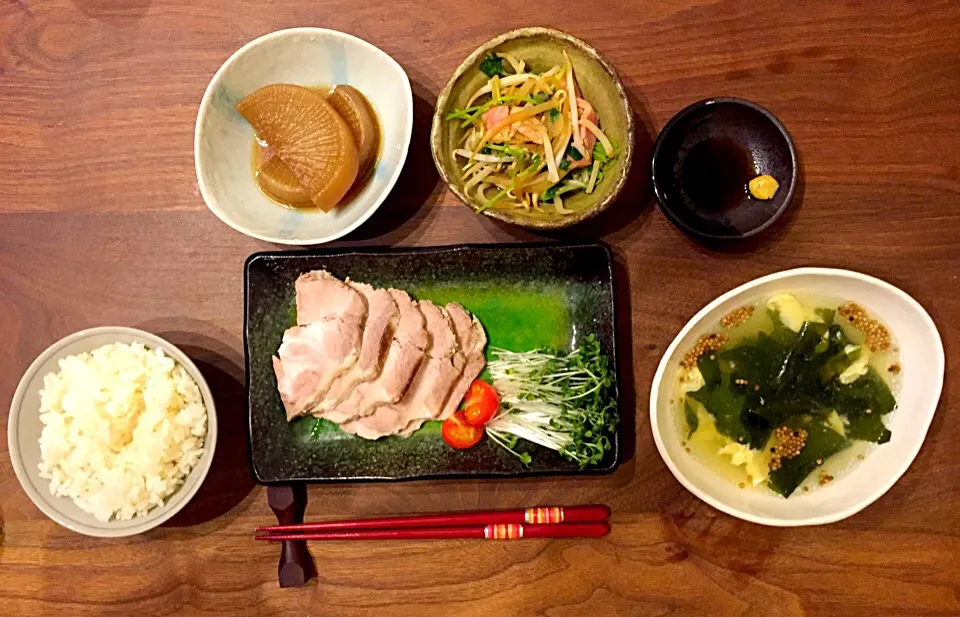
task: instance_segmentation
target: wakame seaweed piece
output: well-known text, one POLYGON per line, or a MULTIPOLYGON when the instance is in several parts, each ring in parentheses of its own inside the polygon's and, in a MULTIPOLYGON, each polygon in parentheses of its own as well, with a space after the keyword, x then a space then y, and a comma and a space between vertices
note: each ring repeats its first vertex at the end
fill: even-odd
POLYGON ((842 414, 861 413, 868 409, 872 410, 870 415, 886 415, 896 408, 896 400, 883 379, 873 368, 869 368, 866 374, 849 384, 842 384, 834 381, 826 391, 830 396, 830 402, 837 411, 842 414))
POLYGON ((752 443, 752 437, 751 433, 742 421, 742 413, 744 405, 745 397, 732 389, 731 376, 725 372, 721 377, 721 382, 715 386, 705 385, 698 391, 686 393, 687 395, 703 404, 706 409, 714 418, 718 432, 740 443, 752 443))
POLYGON ((818 372, 821 383, 826 384, 834 380, 862 356, 863 351, 861 347, 857 347, 849 352, 844 348, 831 357, 828 361, 819 368, 818 372))
POLYGON ((789 386, 804 379, 804 373, 808 372, 811 359, 817 354, 815 350, 818 344, 822 340, 824 332, 819 332, 811 322, 804 322, 784 357, 773 383, 774 389, 779 390, 785 386, 789 386))
POLYGON ((684 411, 688 429, 687 438, 690 438, 694 434, 698 427, 699 423, 699 418, 697 412, 691 406, 688 401, 684 401, 684 411))
POLYGON ((747 445, 753 449, 758 449, 763 447, 769 439, 773 427, 769 421, 753 412, 745 406, 745 408, 741 416, 741 420, 749 435, 747 440, 747 445))
POLYGON ((845 347, 853 343, 853 342, 847 335, 842 328, 842 327, 836 324, 831 324, 828 328, 828 338, 832 346, 845 347))
POLYGON ((752 413, 764 419, 772 426, 779 426, 792 417, 807 414, 827 414, 831 409, 824 406, 822 402, 815 398, 799 393, 791 393, 791 395, 782 395, 778 398, 773 400, 765 400, 763 405, 748 408, 752 413))
MULTIPOLYGON (((789 418, 799 414, 828 412, 830 407, 824 402, 823 386, 818 376, 818 368, 830 357, 821 348, 826 342, 827 350, 839 351, 843 340, 831 336, 827 324, 808 322, 793 336, 783 335, 776 339, 763 333, 745 341, 743 345, 719 353, 720 360, 733 366, 731 371, 735 379, 745 379, 744 391, 746 395, 745 414, 758 428, 753 431, 758 437, 767 434, 771 426, 779 426, 789 418), (788 345, 779 342, 788 341, 788 345)), ((744 420, 747 427, 752 424, 744 420)))
POLYGON ((788 355, 781 374, 776 385, 778 392, 796 399, 798 395, 823 400, 823 385, 840 373, 833 374, 838 367, 842 367, 841 372, 853 362, 847 358, 846 350, 849 341, 838 328, 817 323, 806 322, 801 330, 800 336, 788 355), (835 364, 827 369, 832 360, 835 364))
POLYGON ((826 327, 826 334, 821 342, 818 344, 817 353, 824 353, 830 351, 835 354, 837 350, 841 350, 852 343, 852 342, 840 326, 832 323, 826 326, 820 325, 821 328, 826 327))
POLYGON ((882 416, 871 414, 849 414, 846 416, 848 423, 846 432, 848 437, 855 439, 883 444, 889 442, 892 436, 891 432, 883 423, 882 416))
POLYGON ((767 313, 773 325, 772 329, 768 336, 777 343, 783 346, 788 347, 792 345, 798 334, 786 326, 781 320, 779 312, 768 307, 767 313))
POLYGON ((721 371, 729 372, 732 376, 733 386, 745 395, 744 414, 744 424, 752 435, 751 444, 763 445, 771 429, 771 422, 765 415, 764 407, 773 399, 775 392, 772 386, 776 374, 780 367, 787 352, 787 348, 779 344, 764 333, 744 341, 740 346, 722 351, 717 356, 721 363, 721 371), (737 385, 737 380, 745 380, 745 384, 737 385))
POLYGON ((824 308, 817 308, 813 311, 828 325, 833 325, 835 320, 836 311, 834 309, 824 308))
POLYGON ((781 459, 781 467, 770 472, 768 483, 771 489, 785 497, 789 497, 808 476, 819 467, 818 460, 822 463, 850 445, 850 441, 825 424, 824 418, 818 416, 805 415, 792 418, 783 425, 792 429, 803 429, 807 431, 806 443, 796 457, 781 459))
POLYGON ((849 384, 842 384, 837 381, 831 383, 826 390, 831 406, 840 414, 846 417, 849 423, 847 430, 848 437, 878 443, 886 443, 891 437, 891 432, 884 426, 882 418, 896 408, 896 400, 883 378, 871 367, 867 373, 849 384))
POLYGON ((787 353, 787 347, 778 343, 766 334, 761 332, 757 335, 745 340, 738 346, 721 351, 717 355, 718 360, 725 363, 721 370, 725 369, 737 378, 746 379, 750 385, 759 385, 762 389, 769 388, 787 353))
POLYGON ((697 365, 706 385, 713 387, 719 385, 721 381, 721 372, 718 361, 715 354, 705 354, 697 360, 697 365), (710 355, 714 357, 711 359, 710 355))
POLYGON ((761 407, 755 411, 777 426, 792 416, 805 413, 826 413, 832 409, 832 397, 825 389, 822 375, 833 370, 824 368, 830 364, 832 353, 843 354, 838 345, 831 344, 828 352, 818 353, 817 349, 823 343, 823 335, 817 334, 821 329, 809 329, 806 334, 798 340, 798 346, 790 355, 784 366, 784 371, 772 392, 766 396, 761 407))

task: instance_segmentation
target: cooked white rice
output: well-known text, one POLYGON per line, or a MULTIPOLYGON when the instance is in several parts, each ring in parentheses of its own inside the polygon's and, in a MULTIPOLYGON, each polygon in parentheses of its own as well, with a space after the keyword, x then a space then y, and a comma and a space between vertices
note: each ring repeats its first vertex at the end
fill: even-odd
POLYGON ((60 372, 46 375, 41 393, 40 419, 44 426, 39 442, 41 451, 40 476, 50 480, 50 493, 59 496, 68 496, 81 508, 101 521, 124 520, 145 514, 175 492, 202 456, 206 432, 207 414, 198 386, 182 366, 158 349, 148 349, 139 343, 106 345, 91 352, 67 357, 59 362, 60 372))

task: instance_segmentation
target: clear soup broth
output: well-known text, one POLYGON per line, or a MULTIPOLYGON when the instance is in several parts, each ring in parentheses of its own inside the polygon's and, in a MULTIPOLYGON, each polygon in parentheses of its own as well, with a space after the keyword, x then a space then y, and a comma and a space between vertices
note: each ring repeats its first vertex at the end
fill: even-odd
POLYGON ((743 489, 770 490, 785 497, 810 491, 835 481, 872 450, 891 439, 885 420, 896 409, 901 367, 897 348, 888 329, 855 303, 800 293, 778 293, 728 313, 684 355, 671 400, 676 407, 678 429, 686 451, 743 489))

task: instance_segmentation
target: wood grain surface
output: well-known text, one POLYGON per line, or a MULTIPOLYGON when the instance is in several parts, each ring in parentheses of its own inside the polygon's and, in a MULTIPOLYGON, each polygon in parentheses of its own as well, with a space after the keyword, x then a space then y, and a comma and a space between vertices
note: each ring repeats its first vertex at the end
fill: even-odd
POLYGON ((212 472, 190 507, 167 525, 133 539, 101 540, 79 536, 48 521, 22 492, 0 443, 0 603, 3 615, 114 615, 519 616, 960 615, 960 376, 960 278, 960 2, 942 1, 649 0, 561 3, 550 1, 277 0, 266 2, 159 0, 0 0, 0 422, 5 433, 7 404, 27 364, 46 346, 72 331, 95 325, 128 325, 150 330, 182 346, 201 366, 217 397, 222 432, 212 472), (613 507, 613 533, 600 541, 330 543, 311 546, 321 577, 308 588, 280 590, 276 580, 277 547, 251 541, 252 529, 273 520, 263 488, 254 486, 246 466, 242 341, 242 261, 252 252, 275 247, 234 232, 209 213, 198 193, 192 155, 194 120, 203 89, 220 64, 244 42, 277 29, 308 24, 351 32, 386 50, 407 69, 415 92, 415 137, 402 179, 378 215, 339 245, 424 245, 552 239, 601 239, 611 244, 618 261, 628 461, 610 477, 321 486, 309 488, 309 519, 599 502, 613 507), (649 386, 659 357, 686 320, 717 294, 757 276, 802 264, 846 267, 879 276, 911 293, 932 313, 946 344, 948 375, 941 404, 924 447, 906 475, 878 502, 847 521, 820 528, 773 530, 732 519, 699 502, 675 481, 656 452, 647 421, 649 386), (619 204, 593 222, 549 237, 509 228, 473 214, 442 187, 429 157, 428 130, 436 96, 457 64, 480 43, 509 28, 542 24, 564 29, 595 45, 621 72, 639 119, 638 155, 629 189, 619 204), (701 247, 673 228, 651 202, 646 172, 651 140, 674 112, 710 94, 747 97, 773 110, 793 133, 802 159, 802 184, 790 214, 757 240, 729 247, 701 247))

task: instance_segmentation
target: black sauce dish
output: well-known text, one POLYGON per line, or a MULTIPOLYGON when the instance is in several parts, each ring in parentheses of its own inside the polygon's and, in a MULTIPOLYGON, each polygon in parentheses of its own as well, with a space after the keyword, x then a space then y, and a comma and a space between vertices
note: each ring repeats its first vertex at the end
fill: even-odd
POLYGON ((797 186, 798 164, 794 142, 783 124, 770 112, 759 105, 743 99, 719 97, 699 101, 678 112, 665 126, 655 142, 652 157, 652 181, 655 197, 665 215, 682 230, 693 236, 708 241, 739 240, 755 235, 771 226, 790 204, 797 186), (750 178, 769 174, 780 184, 772 199, 764 200, 752 197, 747 188, 750 178))

